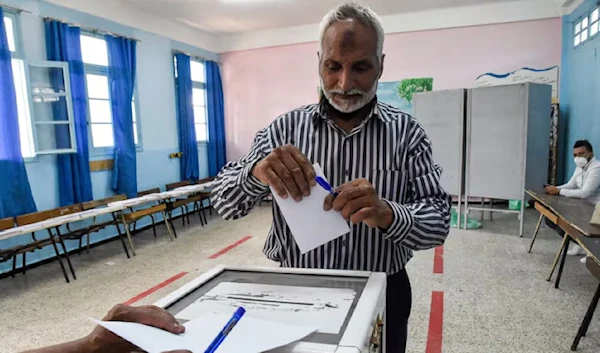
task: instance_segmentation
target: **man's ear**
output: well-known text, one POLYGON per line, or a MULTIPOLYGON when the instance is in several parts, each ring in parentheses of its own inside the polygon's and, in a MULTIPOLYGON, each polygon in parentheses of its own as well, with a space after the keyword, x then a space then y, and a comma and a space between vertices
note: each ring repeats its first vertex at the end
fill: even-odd
POLYGON ((382 79, 381 78, 384 68, 384 66, 385 54, 383 54, 381 59, 380 66, 380 70, 378 79, 382 79))

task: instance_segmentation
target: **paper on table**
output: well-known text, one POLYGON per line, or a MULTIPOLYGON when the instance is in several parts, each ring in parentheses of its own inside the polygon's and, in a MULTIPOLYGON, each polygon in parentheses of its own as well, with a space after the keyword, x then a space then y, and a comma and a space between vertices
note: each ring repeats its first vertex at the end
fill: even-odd
MULTIPOLYGON (((194 353, 203 353, 232 316, 230 315, 207 314, 184 324, 186 332, 180 335, 172 334, 163 330, 137 323, 119 322, 105 322, 94 320, 94 322, 135 345, 149 353, 160 353, 175 350, 188 350, 194 353)), ((238 323, 219 347, 217 353, 259 353, 278 348, 298 341, 316 331, 315 327, 293 326, 254 318, 246 314, 238 323)))
MULTIPOLYGON (((298 246, 302 253, 306 253, 343 235, 350 232, 348 224, 341 214, 335 211, 325 211, 323 207, 325 199, 329 194, 325 189, 318 185, 311 188, 311 195, 303 198, 301 202, 297 202, 291 198, 283 199, 271 188, 271 191, 291 231, 298 246)), ((313 164, 317 176, 320 176, 327 180, 319 164, 313 164)))

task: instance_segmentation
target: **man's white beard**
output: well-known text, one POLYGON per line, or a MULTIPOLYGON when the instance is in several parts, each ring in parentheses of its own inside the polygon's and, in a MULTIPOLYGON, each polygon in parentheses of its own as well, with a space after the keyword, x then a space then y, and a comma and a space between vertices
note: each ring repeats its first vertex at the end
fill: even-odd
POLYGON ((371 102, 376 95, 378 84, 377 80, 372 87, 368 92, 358 89, 353 89, 348 91, 344 91, 339 89, 334 89, 327 91, 324 86, 322 79, 321 80, 321 88, 323 93, 331 105, 337 110, 343 113, 351 113, 357 111, 362 108, 366 106, 370 102, 371 102), (341 104, 336 103, 333 99, 333 94, 346 95, 355 95, 360 96, 360 99, 355 103, 348 101, 341 104))

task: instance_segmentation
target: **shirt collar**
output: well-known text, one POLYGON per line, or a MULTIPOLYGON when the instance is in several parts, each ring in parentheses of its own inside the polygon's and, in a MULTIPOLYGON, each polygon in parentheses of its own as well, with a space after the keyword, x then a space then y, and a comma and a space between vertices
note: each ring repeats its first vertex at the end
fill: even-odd
MULTIPOLYGON (((328 120, 327 114, 326 113, 327 101, 324 95, 322 95, 319 103, 316 108, 315 112, 313 115, 313 122, 315 122, 319 119, 328 120)), ((365 120, 366 121, 370 120, 373 117, 379 118, 380 120, 385 121, 385 117, 382 117, 378 101, 376 96, 370 103, 372 107, 370 112, 365 120)))

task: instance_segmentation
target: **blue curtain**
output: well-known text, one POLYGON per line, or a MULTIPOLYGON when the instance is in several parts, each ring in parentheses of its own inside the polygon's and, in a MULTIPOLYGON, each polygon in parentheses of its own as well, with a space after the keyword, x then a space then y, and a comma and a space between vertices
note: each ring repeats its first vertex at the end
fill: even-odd
POLYGON ((184 54, 176 54, 177 70, 176 80, 178 120, 178 130, 179 146, 180 150, 183 154, 180 165, 180 172, 181 180, 197 180, 199 177, 199 168, 198 145, 196 138, 195 125, 195 120, 193 108, 193 93, 191 75, 190 57, 184 54))
MULTIPOLYGON (((93 196, 89 160, 86 88, 80 41, 80 29, 60 22, 48 20, 45 23, 47 60, 68 62, 72 97, 77 153, 73 154, 62 154, 57 156, 60 199, 61 206, 65 206, 92 200, 93 196)), ((56 130, 57 148, 69 148, 71 143, 67 127, 59 125, 56 130)), ((55 118, 60 119, 67 115, 65 103, 60 104, 56 103, 54 107, 55 118)), ((55 81, 62 84, 63 78, 59 76, 55 81)))
POLYGON ((106 34, 105 38, 107 43, 109 58, 109 76, 115 145, 112 187, 117 194, 125 194, 129 197, 137 197, 137 182, 136 149, 134 138, 132 108, 132 102, 135 84, 136 68, 136 41, 120 37, 114 37, 106 34))
POLYGON ((21 151, 19 129, 18 114, 10 53, 5 28, 2 21, 4 12, 0 6, 0 126, 0 218, 10 217, 33 212, 37 210, 35 205, 21 151))
POLYGON ((206 72, 207 96, 208 124, 208 163, 210 176, 216 176, 221 169, 227 162, 226 151, 225 126, 224 117, 224 105, 222 84, 219 66, 216 62, 210 61, 205 62, 206 72))

